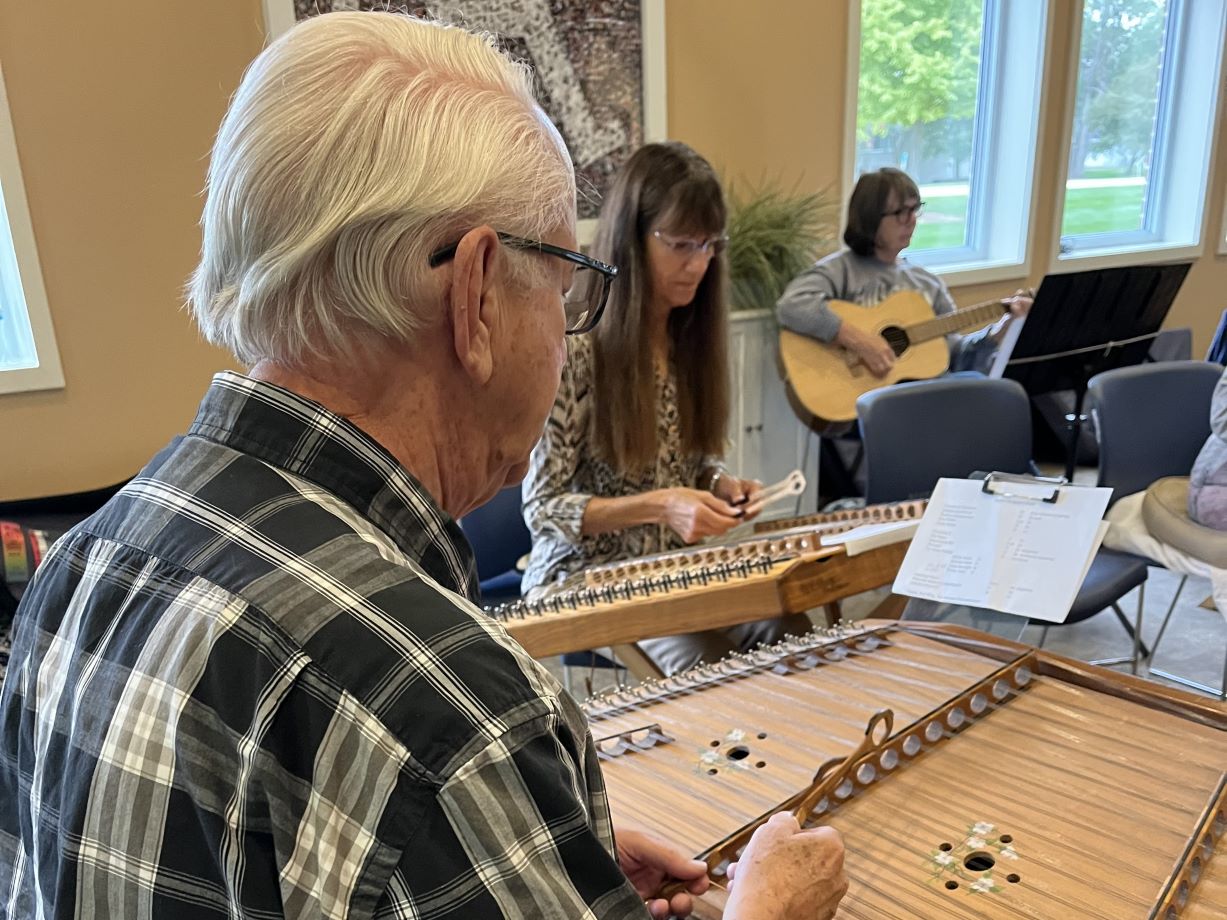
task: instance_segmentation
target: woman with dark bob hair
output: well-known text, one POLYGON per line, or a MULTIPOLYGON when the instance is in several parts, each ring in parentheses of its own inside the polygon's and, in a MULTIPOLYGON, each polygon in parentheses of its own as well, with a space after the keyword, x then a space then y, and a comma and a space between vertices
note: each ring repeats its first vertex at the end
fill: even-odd
MULTIPOLYGON (((592 333, 568 339, 568 359, 553 412, 532 457, 523 487, 524 517, 535 539, 523 588, 540 590, 588 567, 676 548, 724 533, 745 519, 740 510, 761 485, 735 476, 722 465, 729 415, 729 397, 724 257, 726 210, 719 180, 706 160, 682 143, 644 145, 622 167, 604 201, 591 255, 620 267, 603 320, 592 333)), ((640 645, 663 671, 670 674, 700 662, 810 628, 808 618, 798 617, 644 642, 640 645)))
MULTIPOLYGON (((850 199, 844 241, 849 248, 821 259, 791 282, 777 304, 777 316, 782 327, 823 341, 840 345, 857 355, 872 373, 882 377, 890 370, 896 356, 884 338, 844 323, 827 305, 832 298, 871 308, 899 290, 918 290, 940 316, 957 309, 945 282, 927 270, 900 257, 900 253, 909 245, 924 205, 916 184, 906 173, 892 167, 860 175, 850 199)), ((951 370, 986 369, 1012 315, 1024 315, 1031 304, 1030 298, 1017 293, 1010 301, 1010 313, 988 327, 965 336, 951 336, 951 370)))

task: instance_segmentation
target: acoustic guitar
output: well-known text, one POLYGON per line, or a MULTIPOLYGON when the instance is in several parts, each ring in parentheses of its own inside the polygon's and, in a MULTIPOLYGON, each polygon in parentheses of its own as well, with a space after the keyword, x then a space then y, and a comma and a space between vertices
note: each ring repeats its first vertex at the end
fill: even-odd
POLYGON ((827 305, 841 320, 868 332, 879 334, 889 343, 897 359, 885 377, 875 376, 852 351, 833 343, 827 343, 786 330, 780 330, 780 354, 786 376, 798 400, 812 415, 830 422, 846 422, 856 419, 856 400, 862 393, 901 381, 933 378, 947 372, 950 357, 945 337, 950 333, 982 327, 1009 309, 1006 301, 994 300, 938 316, 920 291, 897 291, 872 308, 833 299, 827 305))

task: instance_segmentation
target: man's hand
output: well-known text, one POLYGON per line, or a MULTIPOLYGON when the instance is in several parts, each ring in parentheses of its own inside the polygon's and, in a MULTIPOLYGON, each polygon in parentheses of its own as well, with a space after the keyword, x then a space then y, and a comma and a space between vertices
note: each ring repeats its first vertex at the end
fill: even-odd
POLYGON ((875 376, 884 377, 894 365, 896 357, 892 348, 882 336, 864 331, 847 322, 842 322, 834 342, 846 348, 855 354, 875 376))
POLYGON ((699 895, 707 890, 709 883, 705 863, 690 858, 679 850, 651 836, 635 831, 624 830, 616 832, 619 865, 645 903, 652 916, 662 920, 671 914, 681 917, 688 916, 693 908, 692 895, 699 895), (669 900, 656 896, 666 882, 687 881, 686 890, 676 894, 669 900))
POLYGON ((739 861, 729 866, 730 896, 723 915, 729 920, 829 920, 834 917, 840 900, 847 891, 848 883, 843 871, 844 849, 839 833, 829 827, 801 830, 795 818, 789 813, 777 813, 756 830, 739 861))

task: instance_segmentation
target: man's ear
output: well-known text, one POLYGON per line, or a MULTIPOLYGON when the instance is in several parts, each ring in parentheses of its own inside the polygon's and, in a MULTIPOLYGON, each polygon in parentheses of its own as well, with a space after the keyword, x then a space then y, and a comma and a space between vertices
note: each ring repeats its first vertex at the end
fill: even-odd
POLYGON ((502 265, 497 234, 491 227, 483 225, 467 232, 458 243, 455 256, 451 262, 452 272, 447 305, 453 336, 453 345, 459 363, 477 384, 485 384, 493 373, 492 324, 497 313, 498 274, 502 265))

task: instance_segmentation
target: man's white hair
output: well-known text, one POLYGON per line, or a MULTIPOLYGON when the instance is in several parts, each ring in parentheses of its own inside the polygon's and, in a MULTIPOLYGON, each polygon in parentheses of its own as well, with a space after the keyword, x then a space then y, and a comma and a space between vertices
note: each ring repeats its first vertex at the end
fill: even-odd
POLYGON ((293 366, 313 357, 349 357, 355 336, 405 342, 432 317, 422 313, 438 302, 427 264, 430 252, 480 224, 535 239, 572 223, 575 211, 575 175, 564 142, 534 99, 530 69, 497 51, 490 37, 394 13, 329 13, 299 23, 260 54, 246 72, 220 128, 209 167, 201 259, 188 286, 189 306, 206 338, 250 365, 266 358, 293 366))

